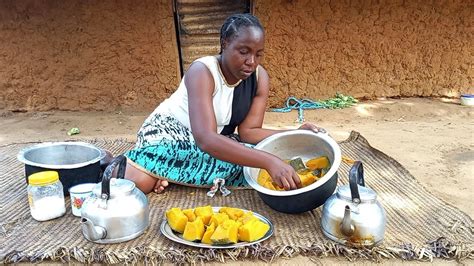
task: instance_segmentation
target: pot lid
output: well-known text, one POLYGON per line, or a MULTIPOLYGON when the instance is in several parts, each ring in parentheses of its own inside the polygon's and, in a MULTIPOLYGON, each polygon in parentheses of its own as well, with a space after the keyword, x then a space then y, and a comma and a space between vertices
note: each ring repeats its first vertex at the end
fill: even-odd
MULTIPOLYGON (((368 202, 375 201, 377 195, 374 190, 371 189, 367 187, 359 185, 357 185, 358 191, 359 189, 359 194, 361 202, 368 202)), ((337 193, 338 197, 345 199, 345 200, 352 201, 352 197, 350 187, 349 185, 346 185, 338 187, 336 194, 337 193)))
MULTIPOLYGON (((135 183, 129 180, 112 178, 110 181, 110 198, 113 198, 117 196, 127 195, 131 193, 135 187, 135 183)), ((93 192, 96 196, 100 198, 102 191, 102 183, 99 183, 94 187, 93 192)))

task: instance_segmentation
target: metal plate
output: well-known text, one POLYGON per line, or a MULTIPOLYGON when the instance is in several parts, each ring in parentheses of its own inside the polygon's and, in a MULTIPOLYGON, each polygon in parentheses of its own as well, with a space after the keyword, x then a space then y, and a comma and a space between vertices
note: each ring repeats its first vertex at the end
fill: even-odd
MULTIPOLYGON (((263 222, 269 225, 270 227, 267 233, 261 239, 251 242, 239 242, 235 244, 212 245, 195 242, 188 241, 182 238, 182 234, 177 233, 172 230, 168 223, 166 219, 161 223, 160 229, 164 236, 171 240, 185 245, 203 248, 223 249, 232 248, 243 247, 255 244, 264 241, 270 237, 273 233, 274 227, 270 220, 263 216, 257 213, 253 212, 251 213, 255 216, 263 222)), ((214 212, 218 212, 221 207, 212 207, 214 212)), ((245 212, 249 210, 241 209, 245 212)))

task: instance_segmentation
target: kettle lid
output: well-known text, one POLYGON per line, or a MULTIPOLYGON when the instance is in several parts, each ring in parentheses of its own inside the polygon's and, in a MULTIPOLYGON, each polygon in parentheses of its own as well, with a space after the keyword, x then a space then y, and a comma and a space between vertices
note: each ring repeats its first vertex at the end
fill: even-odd
MULTIPOLYGON (((376 200, 377 195, 374 190, 371 189, 367 187, 359 185, 357 185, 357 187, 359 191, 359 197, 361 202, 371 202, 376 200)), ((348 201, 352 201, 352 197, 351 190, 349 185, 345 185, 337 188, 337 196, 344 199, 348 201)))
MULTIPOLYGON (((126 179, 121 179, 114 178, 110 179, 110 198, 113 198, 120 195, 127 195, 131 193, 136 186, 134 182, 131 181, 126 179)), ((100 197, 102 192, 102 183, 98 183, 93 189, 93 193, 97 196, 100 197)))
POLYGON ((341 186, 343 187, 338 188, 337 193, 338 197, 342 198, 346 200, 351 201, 355 203, 375 201, 376 197, 376 193, 371 188, 365 187, 364 174, 364 170, 363 165, 361 161, 355 161, 349 172, 349 185, 341 186))

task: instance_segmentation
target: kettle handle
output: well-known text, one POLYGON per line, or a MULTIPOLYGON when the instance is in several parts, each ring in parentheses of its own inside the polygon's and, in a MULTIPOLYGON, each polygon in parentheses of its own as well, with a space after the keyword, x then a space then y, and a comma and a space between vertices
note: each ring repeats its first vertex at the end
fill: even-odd
POLYGON ((349 172, 349 182, 351 193, 352 201, 356 203, 360 203, 360 197, 358 187, 358 185, 365 186, 364 176, 363 165, 361 161, 355 161, 349 172))
POLYGON ((101 198, 107 200, 110 198, 110 182, 112 175, 112 173, 117 166, 118 164, 119 166, 117 174, 117 178, 124 178, 126 165, 127 160, 125 156, 122 154, 113 159, 111 163, 109 165, 104 172, 102 182, 101 198))

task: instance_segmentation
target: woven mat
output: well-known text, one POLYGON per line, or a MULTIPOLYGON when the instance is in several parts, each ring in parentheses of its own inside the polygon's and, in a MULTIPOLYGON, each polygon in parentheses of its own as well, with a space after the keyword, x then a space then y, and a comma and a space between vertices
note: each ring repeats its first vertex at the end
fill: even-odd
MULTIPOLYGON (((449 205, 426 191, 405 168, 396 161, 383 153, 371 147, 366 140, 357 132, 352 132, 348 139, 340 143, 343 155, 353 159, 360 160, 364 163, 366 185, 377 192, 379 199, 386 211, 388 220, 384 243, 371 249, 356 249, 337 244, 325 238, 320 229, 321 208, 298 215, 291 215, 279 213, 266 206, 254 190, 237 190, 227 197, 217 196, 212 199, 206 196, 206 190, 173 185, 162 195, 153 194, 148 195, 150 210, 150 226, 144 234, 133 240, 118 244, 100 245, 86 241, 82 234, 79 219, 71 214, 70 206, 65 216, 48 222, 36 222, 30 215, 27 199, 23 165, 16 158, 17 152, 33 143, 12 144, 0 146, 0 186, 1 214, 0 261, 7 263, 26 261, 36 262, 45 260, 68 261, 112 263, 156 262, 189 263, 216 261, 254 259, 269 261, 282 257, 288 258, 299 254, 316 258, 328 256, 343 256, 351 260, 359 259, 380 260, 395 258, 407 260, 429 260, 440 258, 461 260, 466 259, 474 259, 474 231, 472 219, 458 209, 449 205), (165 210, 171 207, 191 208, 208 204, 215 206, 233 206, 252 210, 269 218, 275 226, 275 231, 272 237, 258 245, 237 249, 226 250, 200 249, 186 246, 170 241, 160 233, 159 226, 163 219, 165 210)), ((89 142, 118 154, 130 149, 134 144, 123 140, 105 141, 101 139, 89 142)), ((351 165, 342 162, 339 172, 339 185, 347 183, 347 174, 351 165)))

